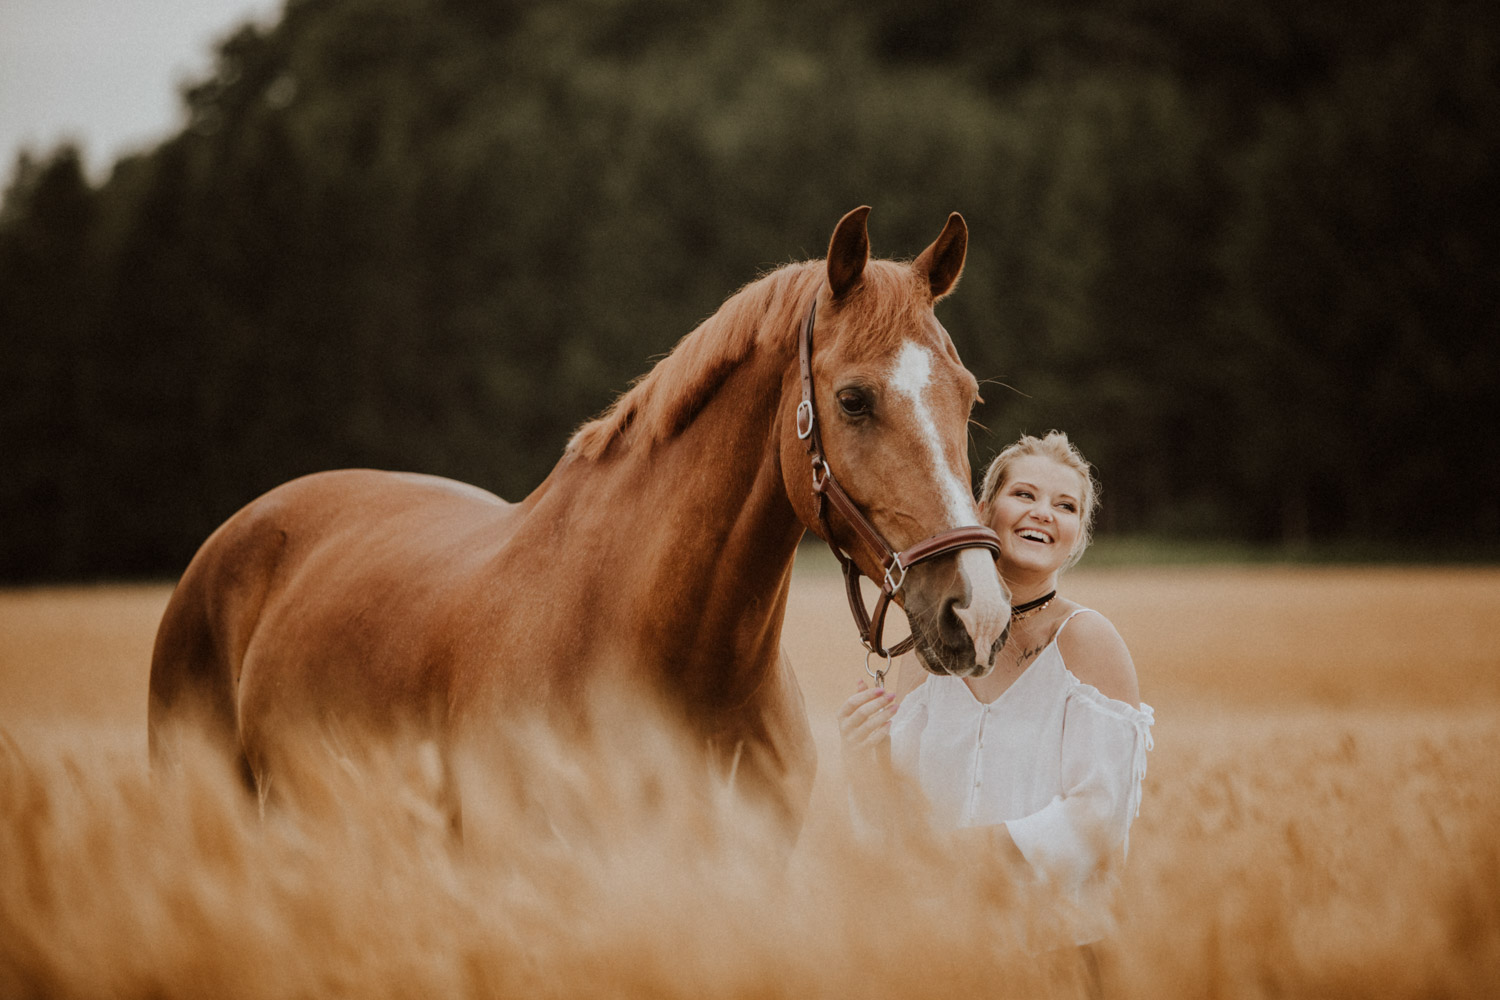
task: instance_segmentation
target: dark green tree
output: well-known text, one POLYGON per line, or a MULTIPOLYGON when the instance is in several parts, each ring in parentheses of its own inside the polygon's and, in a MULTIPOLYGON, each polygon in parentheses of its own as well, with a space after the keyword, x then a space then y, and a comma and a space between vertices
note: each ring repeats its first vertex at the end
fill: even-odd
POLYGON ((176 573, 206 533, 251 497, 299 473, 352 464, 449 474, 517 498, 546 475, 570 433, 747 279, 789 259, 821 255, 831 223, 852 206, 870 202, 876 253, 915 254, 957 208, 974 234, 962 288, 938 312, 987 390, 975 463, 1022 430, 1069 429, 1106 478, 1105 530, 1263 539, 1406 539, 1412 507, 1436 480, 1477 498, 1469 529, 1492 546, 1500 536, 1500 465, 1486 430, 1496 421, 1496 218, 1486 196, 1495 155, 1497 15, 1466 0, 1427 5, 1155 0, 911 4, 776 0, 707 5, 670 0, 291 0, 274 28, 246 27, 221 42, 212 74, 186 89, 187 128, 91 188, 71 150, 22 159, 0 210, 0 426, 6 438, 0 578, 176 573))
POLYGON ((43 160, 22 155, 0 211, 0 450, 4 455, 0 494, 0 579, 55 575, 73 569, 93 556, 87 535, 87 518, 95 499, 91 479, 92 438, 105 416, 93 406, 92 389, 104 376, 93 364, 93 321, 97 307, 91 243, 99 214, 76 148, 65 146, 43 160))

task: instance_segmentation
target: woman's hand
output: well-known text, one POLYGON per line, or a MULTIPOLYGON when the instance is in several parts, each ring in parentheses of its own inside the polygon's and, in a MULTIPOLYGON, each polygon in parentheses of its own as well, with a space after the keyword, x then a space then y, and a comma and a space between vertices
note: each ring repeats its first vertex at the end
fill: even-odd
POLYGON ((871 688, 861 679, 855 692, 841 706, 838 717, 843 751, 847 757, 852 753, 863 754, 889 742, 889 724, 896 711, 895 697, 881 688, 871 688))
POLYGON ((893 796, 897 787, 891 779, 889 726, 896 709, 895 697, 880 687, 871 688, 864 680, 859 680, 856 691, 841 705, 838 716, 841 739, 841 753, 850 791, 850 803, 857 829, 870 830, 889 828, 893 811, 893 796))

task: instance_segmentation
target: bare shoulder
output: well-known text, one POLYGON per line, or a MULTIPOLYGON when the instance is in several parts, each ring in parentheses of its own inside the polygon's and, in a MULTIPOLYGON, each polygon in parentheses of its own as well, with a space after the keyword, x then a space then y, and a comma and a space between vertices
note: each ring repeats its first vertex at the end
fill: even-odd
POLYGON ((1059 649, 1068 668, 1081 682, 1093 686, 1106 696, 1133 706, 1139 707, 1139 687, 1135 668, 1127 646, 1112 623, 1098 612, 1077 614, 1066 624, 1058 638, 1059 649))

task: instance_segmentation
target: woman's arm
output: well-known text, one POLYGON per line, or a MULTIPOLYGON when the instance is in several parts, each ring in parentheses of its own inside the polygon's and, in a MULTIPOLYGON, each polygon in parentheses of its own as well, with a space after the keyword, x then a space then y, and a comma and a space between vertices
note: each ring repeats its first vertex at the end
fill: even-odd
POLYGON ((1081 682, 1069 694, 1065 711, 1060 795, 1040 811, 1006 824, 1018 851, 1043 875, 1069 883, 1082 879, 1128 842, 1128 831, 1138 807, 1146 753, 1151 744, 1152 712, 1140 706, 1137 680, 1131 656, 1115 628, 1100 614, 1079 614, 1069 622, 1057 639, 1067 669, 1081 682))
MULTIPOLYGON (((908 811, 901 803, 910 803, 911 797, 891 759, 891 725, 901 702, 921 685, 928 673, 911 653, 893 663, 894 676, 887 676, 888 689, 873 687, 861 678, 855 691, 841 706, 838 717, 841 739, 841 755, 846 775, 850 783, 850 803, 857 826, 870 830, 886 829, 896 817, 908 811)), ((907 705, 906 724, 913 725, 912 711, 922 714, 919 706, 907 705)))
POLYGON ((871 687, 861 678, 855 692, 841 705, 838 715, 841 758, 849 790, 849 808, 855 829, 865 835, 875 835, 887 827, 891 811, 890 795, 891 779, 889 726, 896 708, 893 696, 879 688, 871 687))

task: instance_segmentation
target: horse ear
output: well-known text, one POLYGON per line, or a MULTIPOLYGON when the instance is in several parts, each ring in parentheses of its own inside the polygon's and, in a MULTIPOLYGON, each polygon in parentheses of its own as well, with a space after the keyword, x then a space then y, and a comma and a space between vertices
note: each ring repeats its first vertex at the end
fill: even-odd
POLYGON ((935 302, 950 292, 957 283, 965 262, 968 238, 967 226, 959 213, 955 212, 950 215, 944 228, 938 237, 913 263, 913 270, 927 278, 935 302))
POLYGON ((869 244, 866 221, 871 210, 869 206, 862 206, 847 213, 837 225, 830 243, 827 260, 827 272, 828 282, 834 299, 839 299, 859 285, 869 256, 869 244))

